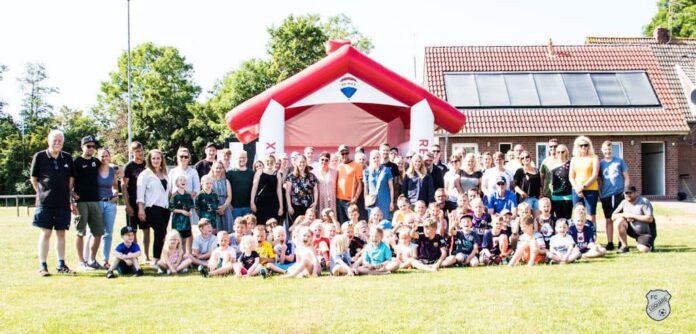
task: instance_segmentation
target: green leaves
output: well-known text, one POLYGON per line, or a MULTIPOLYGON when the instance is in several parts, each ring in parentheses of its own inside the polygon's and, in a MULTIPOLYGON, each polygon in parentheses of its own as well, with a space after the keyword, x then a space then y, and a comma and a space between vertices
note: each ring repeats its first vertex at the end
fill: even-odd
MULTIPOLYGON (((692 0, 672 0, 671 7, 672 11, 671 32, 673 37, 680 37, 691 38, 696 37, 696 1, 692 0)), ((669 10, 670 6, 668 0, 661 0, 657 3, 658 11, 649 24, 643 27, 643 32, 645 36, 652 37, 654 29, 658 27, 670 28, 669 18, 670 14, 669 10)))

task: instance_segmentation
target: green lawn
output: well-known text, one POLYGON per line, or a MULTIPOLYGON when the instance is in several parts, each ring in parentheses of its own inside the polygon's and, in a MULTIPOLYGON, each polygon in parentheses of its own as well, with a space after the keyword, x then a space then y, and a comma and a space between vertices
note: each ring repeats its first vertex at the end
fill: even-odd
MULTIPOLYGON (((284 280, 275 277, 265 280, 260 278, 240 279, 230 278, 204 279, 196 274, 180 277, 155 277, 151 268, 142 278, 123 277, 113 280, 104 279, 104 272, 44 278, 37 277, 36 243, 38 235, 24 209, 18 219, 13 208, 2 208, 0 212, 0 259, 4 260, 0 268, 0 332, 162 332, 252 333, 317 332, 341 333, 404 332, 429 332, 433 333, 475 331, 516 333, 535 332, 573 333, 578 332, 660 332, 679 333, 696 332, 696 227, 686 215, 688 211, 670 210, 670 217, 658 216, 659 229, 657 243, 658 252, 646 255, 634 253, 619 256, 612 252, 607 258, 566 266, 468 268, 446 269, 438 273, 405 272, 388 276, 344 278, 322 277, 314 279, 284 280), (663 322, 656 322, 645 316, 646 294, 650 289, 667 289, 672 295, 672 314, 663 322)), ((68 236, 67 259, 69 265, 76 267, 72 230, 68 236)), ((56 262, 53 244, 48 263, 52 272, 56 262)), ((117 220, 118 229, 124 223, 120 214, 117 220)), ((658 204, 657 212, 664 215, 658 204)))

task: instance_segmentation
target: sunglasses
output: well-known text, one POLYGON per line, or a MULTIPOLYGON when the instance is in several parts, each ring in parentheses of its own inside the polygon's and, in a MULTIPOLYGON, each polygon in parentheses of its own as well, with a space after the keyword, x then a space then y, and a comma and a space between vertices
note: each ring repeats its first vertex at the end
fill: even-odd
POLYGON ((560 150, 556 152, 559 154, 562 154, 567 153, 569 152, 564 150, 560 150))
POLYGON ((524 157, 520 157, 520 159, 525 159, 523 160, 530 159, 530 157, 528 156, 522 156, 524 157))
POLYGON ((548 147, 552 149, 557 147, 557 145, 549 145, 548 147))
POLYGON ((321 162, 328 162, 329 160, 325 158, 320 159, 321 162))
POLYGON ((438 150, 434 150, 431 152, 435 153, 439 153, 442 151, 438 150))
POLYGON ((179 157, 179 158, 183 159, 187 159, 191 158, 187 155, 182 155, 180 156, 179 157))
POLYGON ((53 166, 54 170, 58 171, 59 170, 59 166, 57 161, 55 160, 53 160, 53 166))
POLYGON ((95 145, 85 145, 86 148, 91 149, 95 148, 95 145))
POLYGON ((634 193, 631 191, 627 191, 629 192, 624 192, 625 195, 631 195, 634 193))
POLYGON ((590 147, 589 146, 589 144, 580 144, 579 147, 584 148, 590 147))
POLYGON ((347 155, 350 153, 346 152, 341 152, 341 155, 347 155))
POLYGON ((497 183, 497 185, 505 185, 505 183, 503 182, 499 182, 501 183, 497 183))

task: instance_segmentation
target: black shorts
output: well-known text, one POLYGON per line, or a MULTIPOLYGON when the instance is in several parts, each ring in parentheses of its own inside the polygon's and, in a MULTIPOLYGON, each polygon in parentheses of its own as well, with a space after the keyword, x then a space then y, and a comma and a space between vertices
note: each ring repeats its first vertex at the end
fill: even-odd
POLYGON ((653 234, 654 229, 650 228, 650 233, 638 233, 638 228, 634 227, 633 224, 644 224, 642 223, 629 223, 627 227, 627 235, 635 239, 637 243, 643 245, 647 247, 652 247, 656 236, 654 232, 653 234))
POLYGON ((191 230, 187 230, 181 231, 177 230, 177 232, 179 232, 181 238, 183 239, 187 238, 192 237, 192 232, 191 230))
POLYGON ((135 274, 136 271, 135 266, 131 265, 127 265, 124 261, 120 261, 117 266, 116 268, 117 272, 121 275, 130 274, 135 274))
POLYGON ((433 265, 437 263, 438 259, 417 259, 421 262, 426 265, 433 265))
POLYGON ((603 198, 600 199, 604 215, 608 219, 610 219, 614 211, 623 200, 624 198, 623 192, 618 194, 614 195, 603 198))
POLYGON ((47 207, 39 206, 36 210, 33 219, 33 226, 53 230, 68 230, 70 225, 71 212, 69 207, 47 207))
POLYGON ((134 211, 134 215, 131 217, 126 214, 126 224, 134 229, 138 229, 145 230, 150 228, 150 224, 147 222, 143 222, 138 218, 139 208, 137 204, 133 203, 131 203, 131 207, 132 207, 134 211))

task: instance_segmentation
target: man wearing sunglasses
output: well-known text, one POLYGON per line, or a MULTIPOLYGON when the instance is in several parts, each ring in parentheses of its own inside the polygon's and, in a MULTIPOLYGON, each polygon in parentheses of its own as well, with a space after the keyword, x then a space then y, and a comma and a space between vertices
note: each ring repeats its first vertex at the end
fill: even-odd
POLYGON ((623 253, 630 252, 627 243, 627 236, 634 238, 637 243, 636 248, 642 253, 647 253, 654 249, 654 243, 657 233, 651 202, 638 194, 635 186, 628 186, 624 190, 625 199, 621 202, 611 216, 614 222, 618 222, 619 238, 622 245, 619 249, 619 253, 623 253))
POLYGON ((208 174, 209 173, 213 163, 216 161, 217 155, 217 149, 214 143, 208 142, 205 148, 205 155, 206 155, 205 159, 197 162, 194 166, 194 169, 198 172, 199 179, 208 174))
POLYGON ((75 243, 81 270, 104 269, 95 259, 104 231, 104 226, 99 194, 98 193, 97 180, 101 163, 95 156, 97 141, 93 136, 84 136, 81 141, 82 155, 74 159, 75 173, 74 191, 73 197, 77 203, 77 208, 79 212, 79 220, 76 227, 77 234, 75 243), (84 238, 88 225, 91 234, 88 259, 84 259, 84 238))
POLYGON ((361 164, 350 159, 349 150, 349 145, 341 144, 338 149, 341 161, 338 167, 337 180, 337 215, 340 222, 344 222, 349 220, 348 209, 352 204, 358 204, 359 197, 362 192, 362 184, 363 168, 361 164))
POLYGON ((39 275, 43 277, 48 276, 47 258, 52 231, 55 230, 57 239, 56 245, 58 261, 57 272, 67 274, 72 272, 64 262, 65 250, 65 231, 69 229, 71 211, 77 215, 77 209, 71 202, 70 197, 75 171, 71 155, 62 151, 64 140, 64 134, 59 130, 52 130, 48 136, 48 148, 35 154, 31 164, 31 183, 37 195, 36 203, 37 207, 33 219, 33 226, 40 228, 41 232, 38 244, 38 256, 40 264, 39 275))

